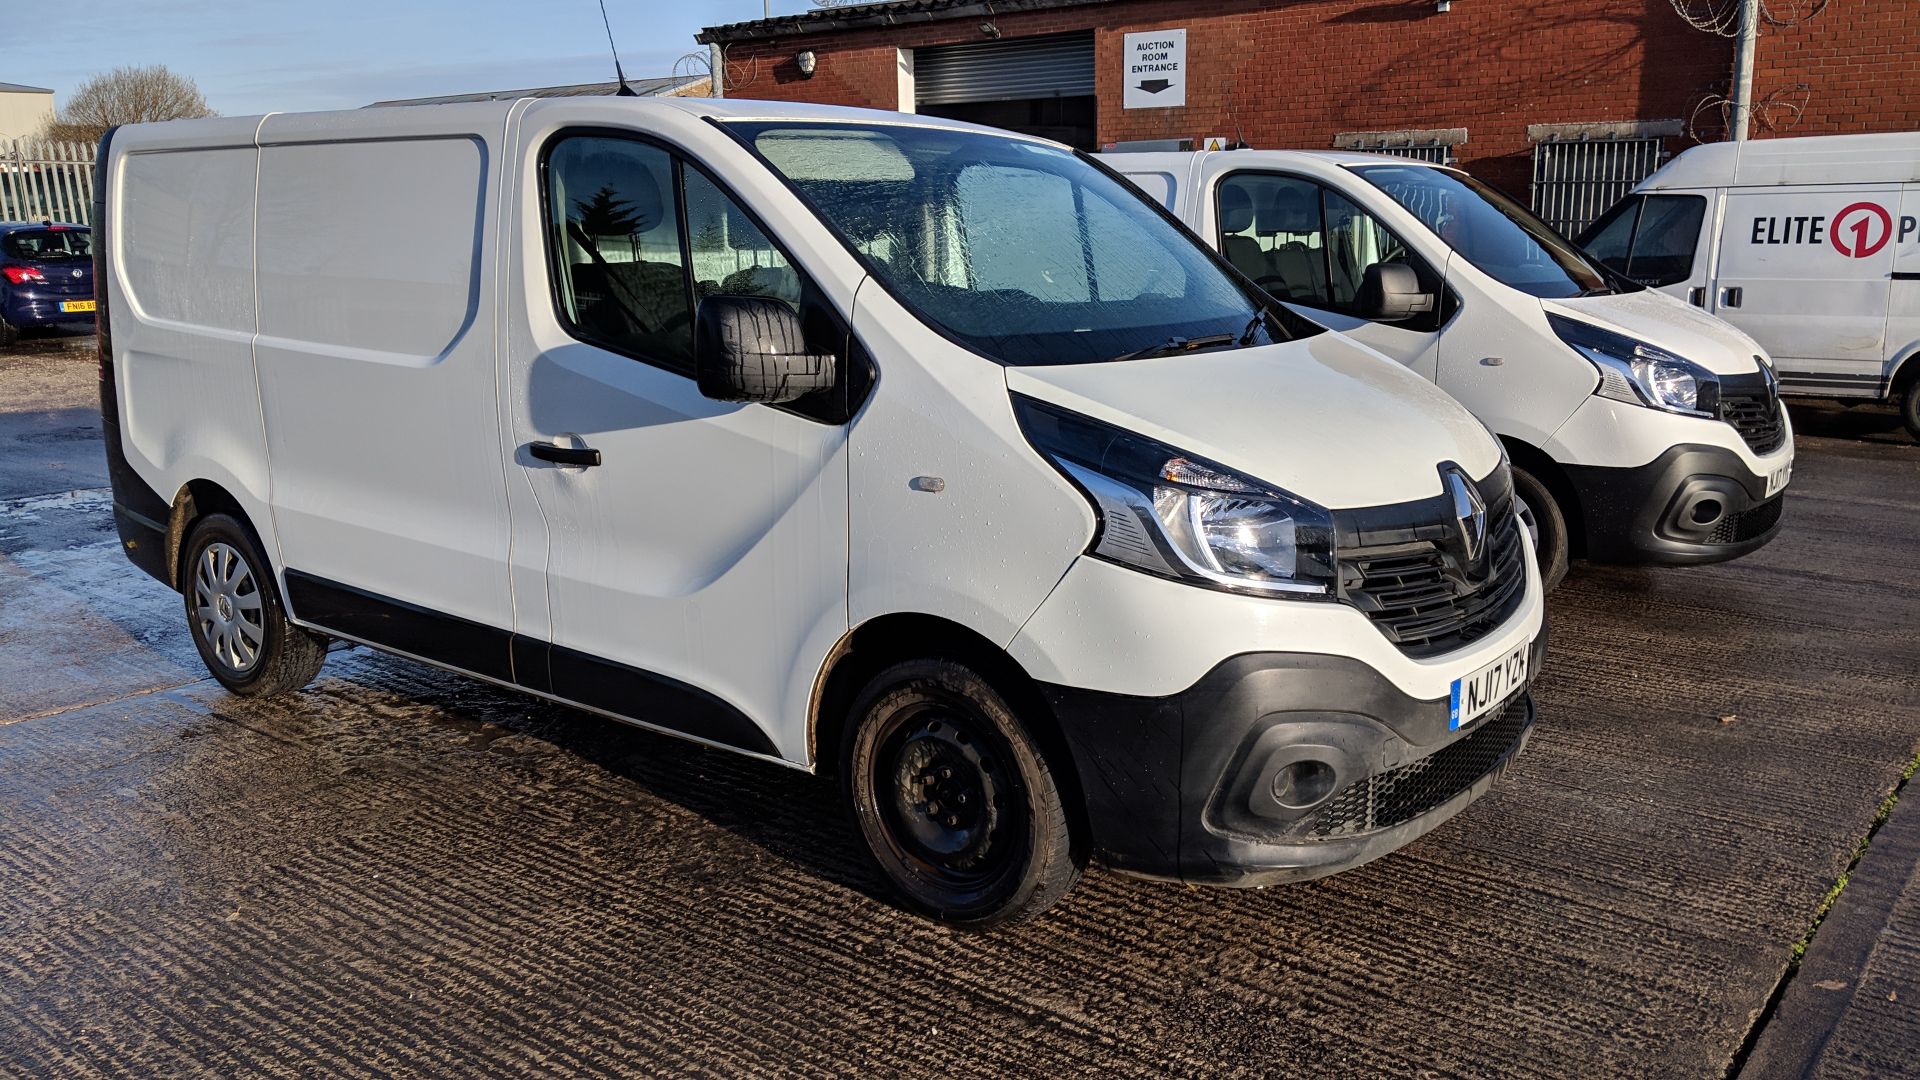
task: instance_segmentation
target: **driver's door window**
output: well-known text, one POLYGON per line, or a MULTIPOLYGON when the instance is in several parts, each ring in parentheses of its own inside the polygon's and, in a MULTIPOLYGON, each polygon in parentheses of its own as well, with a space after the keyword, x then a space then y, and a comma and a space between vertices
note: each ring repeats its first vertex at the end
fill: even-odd
POLYGON ((667 151, 637 140, 575 135, 557 142, 548 157, 545 177, 556 292, 561 315, 570 332, 581 339, 685 374, 692 369, 692 311, 675 196, 674 163, 667 151))
POLYGON ((1322 307, 1328 303, 1325 231, 1322 218, 1319 185, 1302 179, 1257 173, 1234 173, 1222 182, 1216 194, 1220 252, 1240 271, 1277 299, 1322 307))
MULTIPOLYGON (((1358 316, 1356 302, 1366 270, 1374 264, 1404 263, 1414 268, 1425 291, 1442 296, 1440 277, 1377 218, 1337 192, 1302 178, 1256 173, 1234 173, 1223 180, 1216 194, 1220 252, 1235 266, 1277 299, 1358 316)), ((1437 310, 1394 325, 1403 329, 1430 331, 1438 328, 1443 313, 1437 310)))
POLYGON ((1411 254, 1400 240, 1375 218, 1338 193, 1329 190, 1324 192, 1324 207, 1329 265, 1329 288, 1328 305, 1336 310, 1354 311, 1365 270, 1376 264, 1414 263, 1411 254))

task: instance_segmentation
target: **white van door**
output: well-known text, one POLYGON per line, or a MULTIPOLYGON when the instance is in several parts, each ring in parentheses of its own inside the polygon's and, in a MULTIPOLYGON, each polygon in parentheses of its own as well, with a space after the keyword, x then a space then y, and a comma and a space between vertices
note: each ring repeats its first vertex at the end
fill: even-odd
POLYGON ((1374 216, 1339 192, 1304 176, 1240 169, 1223 175, 1214 189, 1216 233, 1208 238, 1234 266, 1265 290, 1307 318, 1367 344, 1431 380, 1436 379, 1444 287, 1440 274, 1374 216), (1400 261, 1412 265, 1425 288, 1435 296, 1435 311, 1402 323, 1377 323, 1357 315, 1356 302, 1361 278, 1369 265, 1400 261))
MULTIPOLYGON (((1895 253, 1891 276, 1885 357, 1888 365, 1885 378, 1892 378, 1896 372, 1892 365, 1920 363, 1920 335, 1920 184, 1909 184, 1904 189, 1901 214, 1896 223, 1895 253)), ((1893 387, 1888 386, 1881 393, 1888 393, 1893 387)))
POLYGON ((383 110, 356 121, 356 141, 338 141, 338 118, 276 113, 260 129, 256 249, 259 332, 254 344, 271 479, 270 503, 294 615, 341 633, 502 681, 512 680, 508 639, 512 621, 506 565, 510 545, 496 405, 494 269, 488 262, 497 225, 487 163, 497 155, 497 113, 463 136, 446 134, 444 121, 426 127, 412 110, 383 110))
POLYGON ((692 376, 693 319, 699 298, 720 294, 776 297, 800 310, 813 346, 848 349, 844 328, 785 252, 740 205, 699 169, 649 141, 589 131, 546 142, 542 189, 520 201, 541 219, 547 243, 523 251, 529 295, 508 363, 513 470, 531 489, 547 529, 544 606, 550 621, 548 693, 716 744, 795 761, 807 759, 805 709, 790 709, 793 685, 809 686, 819 659, 847 629, 847 432, 845 418, 801 402, 790 408, 714 401, 701 395, 692 376))
POLYGON ((1726 198, 1717 273, 1710 298, 1710 310, 1748 332, 1771 354, 1785 390, 1841 396, 1877 394, 1883 365, 1890 279, 1899 213, 1899 188, 1892 185, 1870 185, 1845 188, 1733 189, 1726 198))

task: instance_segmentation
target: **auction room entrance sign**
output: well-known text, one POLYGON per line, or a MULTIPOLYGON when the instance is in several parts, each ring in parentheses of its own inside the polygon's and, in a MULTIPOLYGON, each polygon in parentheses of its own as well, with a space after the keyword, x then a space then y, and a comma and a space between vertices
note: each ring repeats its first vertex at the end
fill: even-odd
POLYGON ((1123 107, 1127 109, 1173 107, 1185 106, 1186 93, 1186 28, 1125 34, 1123 47, 1124 81, 1123 107))

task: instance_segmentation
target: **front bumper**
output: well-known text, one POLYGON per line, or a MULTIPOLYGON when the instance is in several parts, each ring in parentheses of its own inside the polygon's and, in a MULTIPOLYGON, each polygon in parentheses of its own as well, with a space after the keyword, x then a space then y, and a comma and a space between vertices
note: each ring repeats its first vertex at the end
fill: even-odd
MULTIPOLYGON (((1311 879, 1344 870, 1395 850, 1449 819, 1487 791, 1526 742, 1535 720, 1526 687, 1468 729, 1448 731, 1449 699, 1416 700, 1366 664, 1348 657, 1305 653, 1250 653, 1224 660, 1185 691, 1164 697, 1140 697, 1042 684, 1072 753, 1097 858, 1112 869, 1138 876, 1242 887, 1311 879), (1275 778, 1286 768, 1309 762, 1332 770, 1324 798, 1291 808, 1275 797, 1275 778)), ((1533 641, 1528 671, 1538 672, 1547 643, 1544 625, 1533 641)))
POLYGON ((1777 534, 1783 519, 1785 491, 1766 499, 1767 478, 1754 472, 1740 454, 1724 447, 1692 443, 1673 446, 1649 463, 1631 468, 1567 464, 1564 469, 1578 498, 1585 528, 1587 558, 1597 562, 1666 565, 1697 565, 1734 559, 1763 547, 1777 534))

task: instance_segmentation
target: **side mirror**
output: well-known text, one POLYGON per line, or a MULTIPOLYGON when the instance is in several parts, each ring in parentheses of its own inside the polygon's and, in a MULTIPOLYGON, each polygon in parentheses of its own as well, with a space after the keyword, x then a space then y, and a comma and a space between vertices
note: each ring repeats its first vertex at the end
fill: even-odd
POLYGON ((793 401, 815 391, 832 387, 835 377, 835 359, 832 355, 808 353, 800 319, 784 302, 766 297, 720 295, 705 297, 699 304, 695 328, 694 365, 698 390, 709 399, 773 404, 793 401))
POLYGON ((1356 298, 1356 305, 1361 316, 1370 320, 1384 322, 1401 322, 1433 310, 1435 296, 1422 290, 1417 274, 1412 267, 1402 263, 1375 263, 1365 269, 1356 298))

